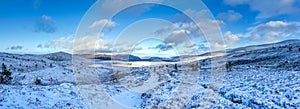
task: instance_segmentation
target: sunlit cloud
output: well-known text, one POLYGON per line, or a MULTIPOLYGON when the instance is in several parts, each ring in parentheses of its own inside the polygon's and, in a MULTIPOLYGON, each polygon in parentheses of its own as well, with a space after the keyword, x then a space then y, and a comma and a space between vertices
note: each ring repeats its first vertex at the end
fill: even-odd
POLYGON ((294 22, 276 21, 269 21, 269 22, 252 27, 249 27, 248 32, 244 35, 250 38, 247 38, 251 41, 255 41, 270 42, 275 41, 288 37, 298 34, 299 34, 300 23, 298 22, 294 22))

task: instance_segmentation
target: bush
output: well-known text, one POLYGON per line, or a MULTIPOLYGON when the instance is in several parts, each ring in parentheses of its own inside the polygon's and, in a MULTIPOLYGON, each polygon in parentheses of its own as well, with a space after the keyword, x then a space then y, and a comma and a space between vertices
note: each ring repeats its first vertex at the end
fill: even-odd
POLYGON ((116 73, 114 77, 114 80, 118 81, 120 78, 120 71, 116 71, 116 73))
POLYGON ((228 62, 227 61, 226 66, 227 71, 231 71, 233 66, 233 63, 232 62, 228 62))
POLYGON ((0 84, 4 84, 8 83, 12 80, 11 73, 11 72, 7 70, 6 66, 3 62, 2 64, 2 72, 0 74, 0 84))
POLYGON ((41 80, 40 79, 36 79, 35 82, 36 85, 41 85, 41 80))
POLYGON ((178 71, 178 67, 176 63, 174 66, 175 71, 178 71))
POLYGON ((196 62, 196 63, 191 65, 193 71, 194 71, 198 70, 199 66, 198 62, 196 62))
POLYGON ((289 51, 292 51, 292 47, 289 47, 289 51))

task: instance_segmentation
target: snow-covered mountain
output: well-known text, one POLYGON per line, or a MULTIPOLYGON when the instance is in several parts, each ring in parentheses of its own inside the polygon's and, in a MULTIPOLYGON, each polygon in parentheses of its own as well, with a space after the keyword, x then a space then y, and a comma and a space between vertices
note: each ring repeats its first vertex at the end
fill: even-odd
MULTIPOLYGON (((25 54, 25 55, 5 53, 0 53, 0 65, 2 62, 11 73, 12 79, 8 82, 0 84, 0 109, 84 109, 93 108, 92 103, 83 96, 80 88, 81 86, 93 88, 92 86, 97 83, 90 78, 95 78, 99 80, 110 96, 121 103, 134 108, 184 108, 188 109, 193 108, 287 108, 296 108, 300 107, 300 40, 289 40, 278 43, 250 46, 227 50, 226 54, 218 57, 209 57, 210 53, 197 56, 183 56, 186 58, 190 58, 191 62, 187 63, 173 62, 178 61, 178 57, 173 57, 169 59, 174 60, 163 63, 144 65, 140 67, 129 67, 130 73, 124 70, 135 62, 129 63, 119 66, 111 66, 110 63, 96 62, 87 58, 82 58, 76 55, 73 57, 80 61, 78 65, 74 66, 71 54, 60 52, 42 55, 33 55, 25 54), (183 98, 178 98, 174 93, 181 84, 185 84, 184 80, 188 80, 188 78, 181 79, 184 72, 199 74, 198 82, 188 84, 198 86, 191 99, 184 105, 172 105, 168 104, 168 98, 172 98, 180 102, 183 98), (117 81, 126 80, 129 75, 133 75, 137 80, 137 86, 145 83, 141 81, 149 80, 151 71, 158 75, 159 84, 143 93, 132 93, 117 81), (211 60, 216 60, 220 58, 226 58, 232 65, 223 79, 224 84, 218 89, 214 89, 211 82, 212 74, 211 60), (97 74, 91 74, 81 78, 74 76, 77 74, 83 74, 88 70, 84 68, 92 68, 97 74), (75 79, 83 79, 83 84, 76 84, 75 79), (207 95, 207 92, 212 92, 216 95, 207 95), (74 72, 74 67, 82 72, 74 72), (86 66, 81 63, 91 63, 86 66), (118 77, 113 73, 118 71, 118 77), (205 96, 214 96, 209 99, 205 96)), ((89 93, 95 97, 99 96, 99 92, 88 89, 89 93)))

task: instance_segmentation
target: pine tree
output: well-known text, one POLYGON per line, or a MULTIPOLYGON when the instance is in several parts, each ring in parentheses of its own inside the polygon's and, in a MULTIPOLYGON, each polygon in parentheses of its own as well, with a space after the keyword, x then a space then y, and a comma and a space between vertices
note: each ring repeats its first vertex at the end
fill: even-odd
POLYGON ((6 66, 3 62, 2 65, 1 69, 2 67, 2 72, 0 74, 0 83, 7 83, 11 81, 12 77, 11 76, 11 72, 7 70, 6 66))
POLYGON ((8 71, 4 63, 2 63, 2 72, 4 75, 9 77, 10 75, 11 77, 11 72, 8 71))

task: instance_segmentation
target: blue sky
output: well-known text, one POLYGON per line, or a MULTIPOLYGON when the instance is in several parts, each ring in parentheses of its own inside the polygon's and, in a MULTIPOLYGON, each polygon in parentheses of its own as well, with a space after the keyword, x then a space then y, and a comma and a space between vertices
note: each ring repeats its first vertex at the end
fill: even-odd
MULTIPOLYGON (((203 0, 204 5, 198 4, 199 0, 191 0, 190 3, 172 3, 176 5, 181 4, 184 10, 179 10, 176 8, 164 5, 152 4, 145 4, 135 5, 120 11, 111 18, 106 18, 105 14, 113 12, 119 8, 131 4, 125 1, 119 0, 81 0, 74 1, 72 0, 8 0, 4 1, 0 1, 0 23, 1 43, 0 52, 40 54, 62 51, 69 52, 92 53, 130 53, 144 57, 151 56, 159 56, 163 57, 174 56, 182 54, 204 53, 219 48, 235 48, 249 45, 276 42, 289 39, 300 39, 300 0, 278 0, 275 2, 272 0, 203 0), (218 25, 223 35, 223 38, 213 38, 208 36, 205 31, 199 32, 198 26, 203 26, 204 30, 208 28, 214 31, 208 34, 215 34, 218 29, 215 25, 218 25), (200 20, 196 22, 188 17, 191 15, 199 15, 200 20), (104 31, 100 31, 99 27, 103 27, 104 31), (208 16, 212 13, 212 17, 208 16), (94 13, 96 15, 89 15, 94 13)), ((165 0, 153 0, 159 3, 165 3, 165 0)))

